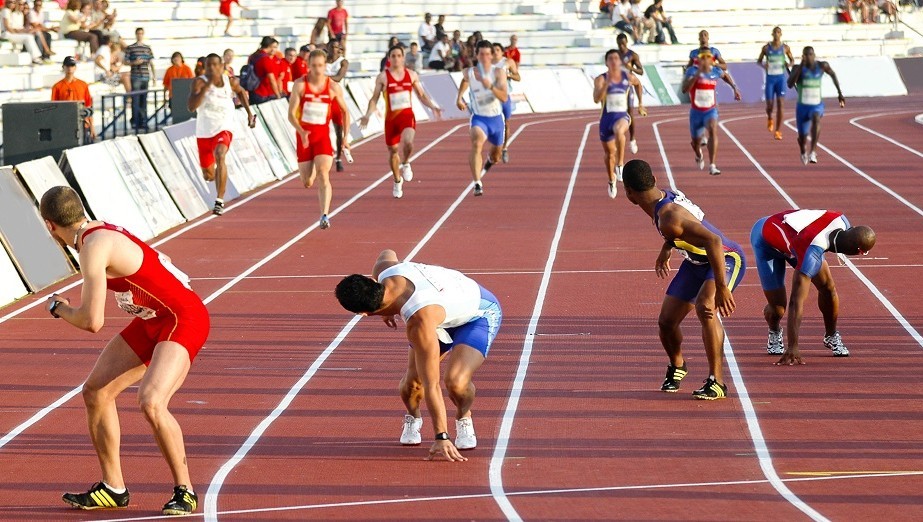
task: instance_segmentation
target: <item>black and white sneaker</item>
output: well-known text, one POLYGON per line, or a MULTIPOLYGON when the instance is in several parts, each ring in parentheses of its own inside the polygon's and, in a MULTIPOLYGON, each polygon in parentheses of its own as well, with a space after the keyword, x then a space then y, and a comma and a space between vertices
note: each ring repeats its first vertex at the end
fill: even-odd
POLYGON ((833 335, 824 337, 824 345, 833 352, 833 355, 837 357, 849 357, 849 351, 842 341, 840 334, 837 330, 833 335))
POLYGON ((224 202, 221 200, 216 200, 213 209, 213 214, 214 214, 219 216, 223 214, 224 210, 224 202))
POLYGON ((474 196, 482 196, 483 194, 483 188, 482 184, 480 182, 476 183, 475 183, 473 191, 474 196))
POLYGON ((710 377, 705 380, 703 385, 700 389, 693 391, 693 397, 702 400, 712 400, 723 399, 727 397, 727 386, 716 382, 715 380, 710 377))
POLYGON ((673 393, 679 390, 681 380, 686 376, 687 372, 686 365, 679 367, 673 366, 672 364, 668 366, 664 382, 661 387, 661 391, 673 393))
POLYGON ((163 515, 187 515, 191 514, 196 510, 198 499, 196 494, 188 490, 186 486, 174 486, 172 499, 163 506, 162 511, 163 515))
POLYGON ((63 501, 75 508, 86 510, 121 508, 128 507, 130 496, 127 489, 122 493, 117 493, 113 491, 102 482, 97 482, 85 493, 65 493, 62 497, 63 501))
POLYGON ((781 328, 777 331, 769 330, 767 344, 767 353, 770 355, 782 355, 784 352, 783 335, 783 331, 781 328))

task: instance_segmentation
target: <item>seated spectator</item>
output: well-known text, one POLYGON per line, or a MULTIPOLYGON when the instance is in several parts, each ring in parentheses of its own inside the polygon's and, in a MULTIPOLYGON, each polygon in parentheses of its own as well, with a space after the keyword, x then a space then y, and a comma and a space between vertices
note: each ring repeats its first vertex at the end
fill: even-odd
POLYGON ((620 31, 631 35, 635 44, 639 41, 639 36, 636 31, 629 18, 630 14, 630 4, 628 0, 621 0, 618 2, 614 3, 611 14, 614 27, 620 31))
POLYGON ((897 22, 897 6, 890 0, 878 0, 877 5, 878 9, 887 16, 887 22, 897 22))
POLYGON ((411 42, 409 50, 405 57, 405 67, 413 71, 418 71, 423 68, 422 61, 422 55, 419 51, 419 46, 417 42, 411 42))
POLYGON ((167 95, 167 99, 172 99, 172 81, 175 79, 187 79, 195 77, 193 71, 185 64, 183 56, 180 52, 174 52, 171 57, 171 66, 165 72, 163 79, 163 85, 167 95))
POLYGON ((447 34, 444 28, 445 15, 439 15, 436 24, 433 25, 436 31, 436 39, 437 41, 441 40, 442 35, 447 34))
POLYGON ((518 47, 518 38, 516 34, 512 34, 510 37, 510 44, 507 48, 505 52, 505 56, 519 65, 521 61, 521 55, 520 51, 518 47))
POLYGON ((85 118, 84 122, 85 128, 89 135, 91 142, 95 140, 95 130, 91 113, 93 104, 88 85, 83 81, 75 77, 77 62, 73 57, 67 56, 63 62, 64 78, 56 83, 52 86, 51 97, 51 101, 79 101, 84 102, 85 108, 89 109, 90 115, 85 118))
POLYGON ((94 56, 99 47, 99 36, 85 30, 85 26, 88 25, 88 21, 81 11, 81 7, 80 0, 68 0, 67 8, 64 13, 60 25, 60 34, 65 38, 89 43, 91 52, 94 56))
POLYGON ((234 50, 229 48, 224 50, 223 55, 223 61, 227 75, 232 78, 236 76, 233 69, 232 65, 235 55, 234 50))
POLYGON ((27 27, 31 28, 35 39, 42 51, 42 59, 47 60, 55 54, 51 49, 51 32, 57 32, 57 28, 48 26, 47 13, 42 10, 43 4, 43 0, 34 0, 32 9, 30 10, 26 1, 22 3, 24 10, 27 27))
POLYGON ((260 80, 260 84, 249 96, 250 105, 257 105, 275 99, 282 98, 283 92, 277 74, 278 65, 273 57, 278 50, 278 42, 274 37, 266 36, 261 39, 260 49, 248 58, 248 63, 253 66, 255 74, 260 80))
POLYGON ((428 68, 436 70, 445 70, 450 59, 450 48, 448 35, 444 34, 442 35, 442 39, 436 42, 429 55, 428 64, 428 68))
POLYGON ((316 47, 314 48, 325 46, 330 37, 327 29, 327 18, 318 18, 312 31, 310 38, 310 43, 316 47))
POLYGON ((424 16, 424 22, 418 27, 418 40, 421 50, 424 54, 429 54, 436 42, 436 28, 431 24, 432 17, 431 13, 426 13, 424 16))
POLYGON ((604 14, 607 18, 612 19, 613 13, 613 8, 615 4, 619 0, 600 0, 599 5, 599 11, 604 14))
POLYGON ((6 4, 0 11, 0 37, 4 38, 12 43, 22 45, 30 55, 34 64, 43 64, 41 59, 42 53, 30 27, 27 28, 25 24, 25 17, 17 0, 8 0, 6 4))
POLYGON ((203 56, 198 58, 194 66, 194 77, 198 77, 205 74, 205 67, 206 57, 203 56))
POLYGON ((638 43, 649 43, 653 41, 656 36, 656 23, 652 20, 645 19, 644 12, 641 8, 641 0, 630 0, 630 20, 639 39, 638 43), (644 37, 647 32, 647 38, 644 37))
POLYGON ((665 15, 663 8, 663 0, 654 0, 653 4, 646 9, 645 14, 645 18, 652 18, 655 22, 657 29, 656 43, 667 44, 675 44, 679 43, 672 25, 672 18, 665 15), (662 29, 666 28, 670 37, 670 42, 668 43, 662 29))
POLYGON ((104 37, 99 48, 94 56, 94 77, 96 81, 114 87, 121 85, 126 86, 126 92, 130 91, 130 85, 127 80, 127 74, 124 82, 120 73, 120 63, 119 68, 113 69, 113 58, 112 54, 111 43, 108 37, 104 37))
POLYGON ((297 80, 308 74, 308 69, 309 69, 307 61, 310 53, 313 49, 308 45, 301 46, 297 55, 291 65, 292 79, 297 80))
POLYGON ((107 8, 104 3, 104 0, 94 0, 91 15, 92 24, 96 27, 92 28, 100 37, 107 36, 111 40, 120 41, 120 35, 112 29, 115 19, 114 15, 107 12, 107 8))

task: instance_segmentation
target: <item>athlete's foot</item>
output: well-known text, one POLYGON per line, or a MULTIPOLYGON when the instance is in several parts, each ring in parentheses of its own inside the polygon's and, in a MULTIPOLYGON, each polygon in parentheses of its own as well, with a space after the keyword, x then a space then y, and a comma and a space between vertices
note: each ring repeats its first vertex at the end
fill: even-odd
POLYGON ((808 159, 809 162, 813 164, 819 163, 818 162, 817 157, 815 152, 812 151, 809 156, 808 159))
POLYGON ((408 182, 412 181, 413 177, 413 172, 410 163, 404 163, 400 167, 401 176, 403 180, 408 182))
POLYGON ((508 149, 504 148, 501 152, 501 159, 502 163, 509 163, 509 154, 508 149))
POLYGON ((622 182, 623 180, 623 165, 617 165, 616 170, 616 181, 622 182))
POLYGON ((629 143, 630 150, 632 154, 636 154, 638 151, 638 146, 636 140, 632 139, 629 143))
POLYGON ((319 224, 319 228, 322 229, 326 229, 330 228, 330 221, 327 215, 323 214, 320 219, 319 224))
POLYGON ((400 199, 401 198, 403 194, 402 189, 402 181, 397 181, 395 182, 394 183, 392 193, 394 198, 400 199))
POLYGON ((700 153, 695 156, 695 161, 697 165, 700 170, 703 170, 705 166, 704 156, 700 153))
POLYGON ((807 165, 809 160, 809 158, 807 154, 806 153, 802 153, 801 156, 801 160, 804 165, 807 165))
POLYGON ((773 132, 775 130, 774 121, 772 117, 769 117, 767 121, 767 128, 769 132, 773 132))
POLYGON ((338 158, 335 162, 336 166, 336 172, 342 172, 344 171, 344 167, 342 163, 342 160, 338 158))
POLYGON ((720 175, 721 171, 719 170, 715 164, 711 164, 710 167, 709 173, 714 176, 716 175, 720 175))
POLYGON ((782 135, 781 131, 776 131, 774 134, 774 139, 779 141, 782 140, 782 135))
POLYGON ((476 182, 474 186, 473 193, 474 197, 482 196, 483 194, 483 187, 481 182, 476 182))
POLYGON ((224 201, 220 199, 216 199, 213 209, 213 214, 219 216, 223 214, 224 212, 224 201))
POLYGON ((613 199, 616 198, 617 194, 617 186, 615 181, 611 181, 609 182, 608 183, 608 194, 609 198, 613 199))
POLYGON ((354 161, 353 157, 352 157, 350 149, 346 148, 344 148, 342 153, 346 160, 347 164, 352 164, 354 161))

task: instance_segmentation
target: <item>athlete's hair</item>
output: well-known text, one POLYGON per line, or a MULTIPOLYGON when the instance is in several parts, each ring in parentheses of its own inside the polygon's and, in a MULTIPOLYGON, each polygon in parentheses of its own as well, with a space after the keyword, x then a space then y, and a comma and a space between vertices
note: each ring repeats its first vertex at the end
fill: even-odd
POLYGON ((205 57, 205 61, 203 62, 207 63, 210 60, 215 59, 219 61, 219 63, 223 63, 223 57, 215 53, 210 53, 205 57))
POLYGON ((501 52, 501 53, 505 51, 504 47, 502 44, 494 42, 492 45, 492 48, 497 49, 495 48, 499 48, 501 52))
POLYGON ((493 47, 493 46, 491 42, 487 40, 481 40, 477 43, 476 48, 476 53, 480 51, 480 49, 484 48, 491 49, 491 52, 493 47))
POLYGON ((322 57, 326 62, 327 58, 327 52, 321 49, 316 49, 312 51, 311 51, 308 57, 308 61, 310 62, 312 60, 317 57, 322 57))
POLYGON ((617 42, 627 41, 627 37, 625 33, 619 33, 619 34, 616 39, 617 42))
POLYGON ((75 190, 68 186, 55 186, 50 189, 42 196, 40 204, 40 211, 42 218, 62 227, 67 227, 75 224, 85 218, 86 214, 82 203, 80 197, 75 190))
POLYGON ((404 55, 405 53, 404 45, 403 44, 399 42, 398 44, 394 45, 390 48, 388 52, 388 56, 390 56, 390 54, 396 50, 399 50, 401 55, 404 55))
POLYGON ((360 274, 353 274, 342 279, 336 286, 335 295, 343 308, 356 314, 374 312, 380 308, 384 297, 384 286, 371 278, 360 274))
POLYGON ((618 50, 616 49, 610 49, 605 53, 604 58, 604 62, 608 62, 608 58, 613 54, 618 54, 618 50))
POLYGON ((812 52, 814 52, 814 50, 813 46, 805 46, 803 50, 803 54, 807 54, 809 50, 812 52))
POLYGON ((625 164, 623 168, 623 183, 625 187, 637 192, 643 192, 651 189, 655 187, 655 180, 649 164, 643 160, 635 159, 625 164))

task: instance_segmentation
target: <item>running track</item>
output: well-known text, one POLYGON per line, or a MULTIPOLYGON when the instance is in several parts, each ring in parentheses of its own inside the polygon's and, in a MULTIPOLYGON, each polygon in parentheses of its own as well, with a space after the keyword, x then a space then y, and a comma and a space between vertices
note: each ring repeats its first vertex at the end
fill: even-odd
MULTIPOLYGON (((802 167, 791 130, 780 144, 769 139, 761 106, 723 105, 718 178, 709 176, 693 166, 684 108, 656 108, 638 122, 639 157, 651 162, 661 187, 673 182, 704 208, 710 220, 749 251, 748 230, 757 218, 792 206, 843 209, 854 224, 870 224, 879 235, 873 254, 842 267, 829 255, 841 299, 840 329, 854 356, 835 360, 820 342, 824 330, 811 293, 803 327, 805 367, 775 367, 766 352, 762 293, 753 267, 735 294, 739 309, 726 322, 730 400, 705 403, 688 395, 707 374, 695 317, 686 321, 688 377, 678 395, 658 392, 666 361, 657 338, 656 319, 665 285, 651 270, 661 242, 647 218, 621 195, 614 201, 607 199, 594 113, 534 115, 513 120, 512 164, 496 166, 485 180, 485 197, 470 197, 466 131, 457 121, 428 123, 418 128, 415 178, 400 201, 391 198, 380 137, 353 149, 357 163, 333 177, 335 213, 330 231, 316 230, 316 195, 290 178, 230 207, 225 216, 184 225, 159 246, 187 272, 212 313, 212 335, 171 407, 184 429, 191 471, 200 500, 199 516, 211 520, 390 519, 586 519, 907 520, 923 518, 923 394, 917 384, 923 356, 923 303, 918 295, 923 238, 922 129, 912 120, 923 108, 920 97, 869 101, 855 100, 845 109, 827 108, 817 166, 802 167), (487 362, 477 374, 478 396, 474 410, 480 445, 466 463, 424 462, 425 447, 407 448, 397 445, 402 411, 396 385, 405 365, 405 339, 375 319, 358 320, 339 308, 331 290, 343 274, 367 271, 382 248, 394 248, 400 256, 461 269, 495 292, 504 306, 504 325, 487 362)), ((0 310, 0 519, 59 520, 152 519, 169 495, 169 474, 129 391, 121 399, 123 469, 133 497, 128 511, 86 513, 68 510, 59 499, 64 490, 81 490, 99 479, 97 463, 87 435, 78 389, 106 340, 128 322, 112 305, 104 331, 92 336, 57 322, 29 300, 0 310)), ((424 413, 424 441, 432 437, 430 418, 424 413)))

